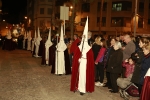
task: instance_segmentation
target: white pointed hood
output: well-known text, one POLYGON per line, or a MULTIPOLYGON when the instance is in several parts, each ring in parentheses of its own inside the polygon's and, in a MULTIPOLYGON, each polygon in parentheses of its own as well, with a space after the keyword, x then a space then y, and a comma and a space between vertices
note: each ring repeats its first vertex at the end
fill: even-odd
POLYGON ((37 38, 36 31, 35 29, 34 40, 37 38))
POLYGON ((49 32, 48 38, 45 44, 45 46, 46 46, 50 47, 53 43, 51 41, 51 29, 50 27, 49 32))
POLYGON ((27 39, 27 32, 25 31, 24 35, 24 39, 27 39))
POLYGON ((10 39, 12 38, 10 30, 8 30, 7 35, 8 36, 5 38, 10 39))
POLYGON ((145 76, 146 78, 146 76, 150 76, 150 68, 149 68, 145 76))
POLYGON ((38 35, 37 40, 41 41, 42 39, 40 35, 40 31, 38 26, 38 35))
POLYGON ((60 42, 64 43, 64 39, 63 30, 63 26, 61 26, 61 30, 60 39, 59 44, 60 42))
POLYGON ((63 26, 61 26, 61 29, 60 40, 56 47, 58 51, 64 51, 67 47, 64 41, 63 32, 63 26))
POLYGON ((89 51, 91 48, 88 44, 88 16, 86 22, 85 26, 82 37, 81 44, 78 46, 81 52, 85 52, 85 53, 89 51), (84 50, 83 51, 83 49, 84 49, 84 50))
POLYGON ((31 35, 31 31, 29 31, 28 34, 28 40, 31 40, 32 39, 31 35))

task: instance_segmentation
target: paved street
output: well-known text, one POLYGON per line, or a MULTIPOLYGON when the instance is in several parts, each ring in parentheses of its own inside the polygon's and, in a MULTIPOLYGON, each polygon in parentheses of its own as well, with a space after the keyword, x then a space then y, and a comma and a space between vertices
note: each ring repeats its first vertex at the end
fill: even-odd
MULTIPOLYGON (((0 100, 123 100, 119 95, 119 93, 113 94, 109 93, 107 88, 101 87, 95 87, 95 92, 91 93, 86 93, 86 94, 82 96, 77 91, 76 93, 70 92, 70 81, 71 75, 69 75, 57 76, 50 73, 51 67, 49 66, 44 66, 40 65, 41 61, 41 58, 35 58, 31 56, 31 51, 21 50, 7 51, 3 50, 2 51, 0 47, 0 100)), ((137 100, 137 98, 133 98, 133 97, 129 100, 137 100)))

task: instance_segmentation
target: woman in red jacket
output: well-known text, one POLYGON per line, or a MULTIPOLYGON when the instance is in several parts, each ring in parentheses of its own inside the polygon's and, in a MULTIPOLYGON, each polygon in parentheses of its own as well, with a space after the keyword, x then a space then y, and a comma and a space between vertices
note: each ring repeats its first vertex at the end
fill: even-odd
POLYGON ((106 40, 104 39, 102 39, 101 42, 100 46, 101 44, 101 48, 95 61, 95 63, 98 67, 98 72, 97 70, 99 77, 99 82, 96 82, 95 85, 98 86, 103 86, 104 74, 104 69, 103 58, 107 47, 106 40))

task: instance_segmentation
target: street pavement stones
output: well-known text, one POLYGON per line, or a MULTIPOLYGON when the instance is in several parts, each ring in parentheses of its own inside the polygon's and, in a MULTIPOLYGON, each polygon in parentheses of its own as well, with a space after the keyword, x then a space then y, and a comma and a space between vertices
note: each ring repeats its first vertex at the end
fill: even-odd
MULTIPOLYGON (((12 51, 8 51, 0 49, 0 100, 124 100, 124 99, 120 97, 119 93, 115 93, 115 94, 110 93, 108 89, 103 87, 95 87, 95 91, 92 93, 86 93, 85 95, 81 96, 79 92, 75 92, 75 93, 70 91, 70 83, 71 75, 66 75, 58 76, 50 73, 51 69, 51 66, 42 66, 41 63, 41 58, 33 58, 30 51, 23 50, 19 50, 17 49, 12 51)), ((131 97, 130 100, 136 100, 139 98, 131 97)))

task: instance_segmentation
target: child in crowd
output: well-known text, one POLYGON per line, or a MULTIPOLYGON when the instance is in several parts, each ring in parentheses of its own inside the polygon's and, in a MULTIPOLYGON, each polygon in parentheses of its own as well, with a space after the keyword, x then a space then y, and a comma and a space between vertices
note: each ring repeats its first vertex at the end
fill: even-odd
POLYGON ((134 62, 132 58, 128 58, 130 59, 125 60, 125 62, 123 62, 123 68, 124 66, 126 70, 125 73, 125 77, 128 78, 130 74, 132 74, 134 70, 134 62))
POLYGON ((129 99, 129 96, 127 92, 126 93, 126 88, 132 83, 130 82, 134 71, 134 66, 135 66, 134 62, 132 58, 130 58, 124 61, 122 66, 125 67, 126 71, 125 69, 125 76, 124 74, 125 78, 118 78, 117 80, 117 84, 120 88, 119 92, 121 97, 128 99, 129 99))
POLYGON ((118 78, 117 80, 117 84, 120 88, 124 89, 125 88, 131 83, 130 80, 131 80, 134 69, 134 65, 135 67, 134 62, 132 59, 133 58, 130 58, 128 59, 123 62, 123 68, 124 66, 126 70, 125 71, 125 78, 118 78))

